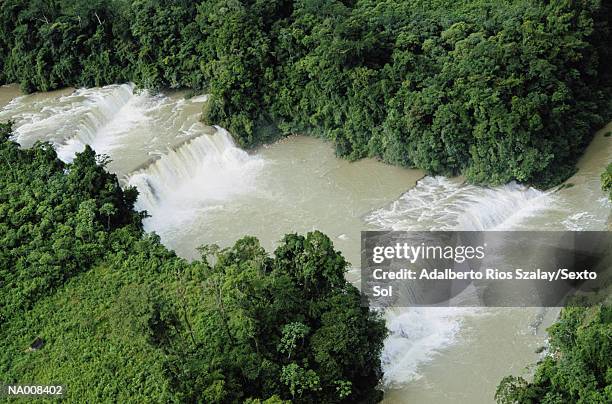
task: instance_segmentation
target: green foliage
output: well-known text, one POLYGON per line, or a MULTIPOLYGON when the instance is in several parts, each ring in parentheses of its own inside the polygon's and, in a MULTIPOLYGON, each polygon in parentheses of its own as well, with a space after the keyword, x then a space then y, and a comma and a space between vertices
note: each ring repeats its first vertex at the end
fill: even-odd
POLYGON ((309 327, 299 322, 296 322, 285 325, 282 330, 282 337, 278 347, 278 352, 289 355, 288 356, 289 359, 292 354, 297 347, 300 340, 302 345, 305 338, 308 334, 310 330, 309 327))
POLYGON ((248 147, 294 131, 310 133, 334 141, 338 155, 353 159, 371 156, 396 164, 422 168, 432 173, 464 174, 473 182, 495 184, 516 180, 547 187, 561 182, 573 173, 574 164, 595 129, 610 118, 611 71, 608 66, 612 5, 602 0, 567 1, 419 0, 389 1, 245 0, 148 0, 126 1, 5 0, 0 7, 0 81, 19 82, 26 91, 45 90, 68 85, 97 85, 129 80, 149 88, 188 87, 198 91, 206 89, 211 95, 203 115, 206 123, 222 125, 232 132, 241 146, 248 147))
POLYGON ((601 187, 603 191, 608 193, 608 197, 612 202, 612 163, 609 163, 605 171, 601 174, 601 187))
MULTIPOLYGON (((275 395, 300 402, 340 402, 345 399, 373 401, 380 395, 375 389, 381 374, 379 355, 386 332, 383 322, 378 315, 361 305, 359 291, 344 280, 346 263, 340 254, 334 250, 329 239, 317 231, 304 236, 288 235, 274 253, 274 258, 269 258, 256 239, 249 237, 239 240, 234 247, 202 257, 204 291, 199 284, 185 284, 185 299, 193 298, 194 310, 189 319, 194 339, 174 352, 180 356, 190 355, 180 366, 209 357, 208 363, 225 363, 214 374, 223 376, 225 388, 224 401, 242 400, 248 397, 269 397, 275 395), (347 395, 339 394, 336 380, 347 380, 358 386, 347 395)), ((186 380, 177 380, 188 391, 199 391, 196 385, 185 386, 186 380)), ((177 373, 183 375, 193 370, 188 366, 177 373)))
POLYGON ((550 352, 537 367, 533 381, 528 383, 524 378, 510 376, 503 379, 497 390, 496 397, 497 402, 505 404, 516 403, 608 403, 612 401, 612 307, 608 305, 598 305, 590 308, 578 307, 568 307, 563 310, 559 319, 549 330, 550 340, 550 352))
POLYGON ((348 264, 326 236, 317 231, 303 236, 288 234, 270 257, 253 237, 245 237, 228 248, 202 247, 202 260, 188 263, 160 244, 159 236, 143 234, 140 215, 132 211, 136 193, 132 188, 122 192, 115 176, 105 172, 103 164, 89 147, 70 164, 61 163, 50 145, 40 143, 29 149, 21 149, 9 139, 10 125, 1 125, 0 136, 0 206, 0 372, 5 383, 66 384, 66 402, 220 402, 281 403, 287 400, 306 403, 377 402, 383 395, 376 388, 382 375, 380 357, 386 330, 380 315, 361 304, 360 292, 343 278, 348 264), (31 341, 42 341, 42 346, 33 346, 31 341))
POLYGON ((136 197, 135 190, 122 191, 115 176, 107 173, 102 165, 97 165, 95 154, 89 147, 76 157, 72 165, 66 165, 57 159, 55 151, 49 144, 40 144, 31 149, 21 150, 17 144, 8 140, 10 125, 0 124, 0 171, 6 174, 0 176, 0 288, 0 323, 34 304, 42 297, 50 293, 73 276, 90 268, 105 250, 115 248, 117 229, 127 226, 139 233, 141 226, 141 217, 132 210, 136 197))
POLYGON ((290 365, 287 365, 282 368, 281 377, 281 382, 288 386, 294 401, 296 398, 301 398, 305 393, 321 391, 319 376, 312 370, 305 370, 295 363, 291 363, 290 365))
POLYGON ((110 82, 129 80, 129 64, 133 48, 127 27, 124 2, 120 0, 112 1, 90 0, 70 1, 41 0, 28 2, 18 0, 5 0, 0 6, 0 19, 2 23, 0 33, 0 50, 5 49, 3 72, 2 78, 7 82, 19 82, 24 91, 40 90, 45 91, 69 85, 82 85, 89 86, 106 84, 110 82))

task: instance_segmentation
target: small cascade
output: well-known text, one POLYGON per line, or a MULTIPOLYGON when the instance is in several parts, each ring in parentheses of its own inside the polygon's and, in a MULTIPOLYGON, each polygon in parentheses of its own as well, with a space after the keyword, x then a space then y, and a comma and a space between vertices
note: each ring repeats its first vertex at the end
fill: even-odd
POLYGON ((456 342, 457 335, 461 328, 462 316, 475 314, 473 310, 464 308, 413 308, 406 310, 389 308, 386 313, 386 321, 390 334, 386 340, 381 359, 384 371, 383 380, 384 385, 391 388, 402 386, 405 382, 419 378, 419 366, 431 360, 436 352, 451 345, 456 342))
POLYGON ((105 154, 111 157, 110 170, 123 176, 149 160, 151 155, 173 148, 189 139, 211 132, 212 128, 205 127, 198 122, 202 103, 206 101, 206 96, 195 97, 186 101, 179 92, 166 95, 162 94, 152 95, 146 90, 135 92, 132 83, 95 88, 69 89, 48 93, 38 93, 17 97, 0 111, 0 120, 14 120, 15 139, 24 147, 30 147, 37 141, 47 141, 54 145, 60 159, 66 162, 71 162, 76 153, 82 151, 88 144, 99 154, 105 154))
MULTIPOLYGON (((90 89, 82 89, 78 90, 69 97, 78 96, 83 96, 87 99, 83 102, 84 111, 78 120, 76 133, 61 144, 56 147, 59 157, 64 161, 72 161, 76 153, 82 151, 86 145, 90 145, 99 153, 103 153, 107 151, 99 147, 95 147, 94 144, 101 129, 110 123, 118 115, 119 111, 127 105, 134 97, 132 84, 125 84, 116 86, 109 91, 93 91, 90 89)), ((108 89, 106 87, 100 90, 108 89)))
POLYGON ((504 186, 489 188, 466 184, 443 177, 424 177, 417 185, 387 207, 374 211, 365 218, 368 223, 382 229, 403 230, 500 230, 507 229, 540 210, 550 207, 554 197, 549 193, 544 192, 512 182, 504 186))
POLYGON ((129 84, 107 86, 102 88, 85 88, 76 90, 68 94, 52 97, 35 94, 22 96, 15 99, 0 112, 0 120, 10 119, 15 122, 14 126, 15 138, 23 147, 31 147, 37 140, 44 140, 53 143, 60 157, 65 161, 71 161, 75 152, 83 150, 85 144, 92 144, 100 129, 106 125, 133 97, 133 85, 129 84))

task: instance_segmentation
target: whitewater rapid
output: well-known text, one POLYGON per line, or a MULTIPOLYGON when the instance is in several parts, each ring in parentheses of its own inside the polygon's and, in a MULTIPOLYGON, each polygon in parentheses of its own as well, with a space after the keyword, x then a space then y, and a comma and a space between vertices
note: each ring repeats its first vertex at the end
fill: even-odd
MULTIPOLYGON (((133 93, 133 86, 129 84, 115 86, 110 86, 98 89, 81 89, 65 94, 61 94, 51 105, 46 98, 39 99, 34 95, 21 96, 12 100, 0 113, 0 119, 9 115, 15 122, 14 128, 15 140, 25 147, 31 147, 37 140, 46 140, 53 144, 60 158, 64 161, 70 162, 76 152, 82 152, 86 143, 95 147, 99 154, 109 151, 104 142, 100 142, 104 137, 105 126, 114 120, 120 119, 118 113, 130 103, 137 99, 133 93)), ((129 129, 131 121, 138 121, 142 116, 135 116, 122 121, 121 125, 129 129)), ((140 112, 139 108, 131 108, 132 111, 140 112)))
POLYGON ((458 179, 450 179, 443 177, 432 177, 428 176, 419 181, 415 187, 404 194, 389 206, 376 210, 366 217, 366 222, 379 228, 390 230, 458 230, 469 231, 492 230, 510 230, 518 226, 525 220, 550 207, 555 202, 552 193, 539 191, 533 188, 513 183, 493 188, 470 185, 458 179))
MULTIPOLYGON (((579 171, 562 186, 546 191, 541 191, 515 183, 493 188, 470 185, 461 180, 442 177, 426 177, 392 203, 373 211, 365 217, 365 222, 374 228, 384 230, 460 230, 464 231, 501 230, 567 231, 606 230, 610 222, 611 203, 602 193, 599 174, 611 160, 611 145, 602 134, 610 129, 603 129, 595 138, 578 165, 579 171)), ((433 402, 444 397, 435 386, 431 372, 424 372, 426 364, 436 360, 441 352, 450 353, 446 349, 456 344, 473 347, 468 350, 474 356, 475 350, 486 351, 490 348, 495 355, 501 358, 503 349, 496 353, 495 344, 487 348, 488 341, 471 341, 463 334, 478 333, 474 328, 481 328, 483 323, 495 323, 489 332, 516 322, 517 326, 510 329, 510 338, 525 339, 525 343, 537 343, 545 338, 546 321, 553 321, 557 309, 535 308, 451 308, 432 308, 388 309, 385 314, 390 335, 386 341, 382 355, 385 386, 400 391, 395 397, 409 397, 413 400, 433 402), (418 395, 407 390, 432 389, 429 393, 418 395), (428 379, 415 387, 414 382, 420 380, 425 374, 428 379), (466 331, 466 323, 470 329, 466 331)), ((490 395, 501 378, 511 372, 507 371, 487 381, 491 386, 490 395)), ((404 402, 404 398, 397 400, 390 394, 389 402, 404 402)), ((449 378, 444 383, 454 383, 449 378)), ((465 348, 453 348, 459 352, 465 348)), ((525 369, 516 369, 519 374, 525 369)))

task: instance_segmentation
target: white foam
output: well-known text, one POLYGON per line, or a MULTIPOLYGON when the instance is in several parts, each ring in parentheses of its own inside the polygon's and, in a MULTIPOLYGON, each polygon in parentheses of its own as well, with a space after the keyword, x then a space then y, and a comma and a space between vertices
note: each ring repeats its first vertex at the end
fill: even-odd
MULTIPOLYGON (((153 216, 144 223, 148 229, 153 229, 163 234, 176 228, 211 209, 215 209, 225 201, 238 195, 253 192, 254 180, 264 165, 264 160, 256 156, 252 156, 235 146, 230 134, 223 128, 217 127, 216 133, 212 135, 203 134, 188 141, 176 149, 168 152, 145 168, 131 174, 127 180, 127 184, 137 187, 139 194, 137 208, 148 212, 153 216)), ((194 124, 193 131, 198 130, 198 124, 194 124)))
POLYGON ((190 98, 190 101, 196 103, 203 103, 208 101, 209 97, 209 95, 208 94, 205 94, 201 95, 190 98))
POLYGON ((594 214, 584 211, 573 214, 567 217, 562 223, 565 228, 570 231, 582 231, 588 229, 590 223, 594 222, 598 219, 594 214))
MULTIPOLYGON (((494 188, 479 187, 443 177, 425 177, 414 187, 388 206, 374 211, 366 217, 366 222, 376 228, 390 230, 475 230, 510 229, 553 203, 551 194, 513 183, 494 188)), ((390 334, 385 343, 382 357, 384 373, 384 384, 389 387, 397 387, 420 377, 419 369, 442 350, 457 342, 462 323, 466 317, 480 313, 476 308, 419 308, 391 309, 385 313, 390 334)))
POLYGON ((203 98, 187 100, 161 95, 151 95, 146 89, 135 93, 133 84, 111 85, 99 88, 86 88, 78 89, 67 95, 59 96, 42 93, 14 98, 0 113, 0 119, 10 119, 14 121, 15 140, 25 147, 31 147, 37 139, 52 142, 61 160, 71 162, 77 152, 81 152, 88 144, 99 154, 106 154, 112 158, 116 151, 121 151, 117 157, 121 159, 132 159, 136 153, 145 158, 147 153, 153 150, 164 153, 177 139, 195 137, 203 132, 193 130, 193 123, 198 121, 200 110, 198 104, 203 98))
POLYGON ((388 387, 397 387, 409 381, 420 378, 419 370, 422 365, 432 360, 443 349, 455 343, 463 321, 467 315, 474 315, 478 313, 477 309, 465 308, 412 308, 408 310, 390 309, 385 313, 387 327, 391 333, 385 341, 383 353, 381 358, 384 371, 383 384, 388 387))
POLYGON ((100 126, 93 128, 91 136, 85 137, 78 135, 71 139, 63 145, 58 148, 58 155, 65 154, 66 159, 72 159, 75 153, 83 150, 85 144, 89 144, 98 154, 112 154, 113 149, 121 146, 123 136, 136 126, 145 124, 153 119, 147 113, 152 109, 157 107, 157 100, 149 95, 146 91, 136 94, 132 94, 126 97, 126 102, 120 102, 116 105, 111 114, 104 120, 100 126), (69 149, 70 141, 79 145, 74 151, 69 149))
POLYGON ((389 206, 375 211, 366 217, 367 222, 381 229, 402 230, 498 230, 509 229, 543 209, 547 209, 553 201, 552 194, 514 183, 494 188, 481 187, 462 183, 443 177, 425 177, 414 187, 389 206))
POLYGON ((38 99, 36 95, 24 96, 16 98, 0 112, 0 119, 10 119, 15 122, 13 128, 16 140, 24 147, 28 147, 38 140, 50 141, 56 149, 60 158, 68 162, 73 159, 75 153, 83 150, 85 145, 94 143, 100 129, 109 123, 117 114, 133 97, 133 85, 129 84, 113 85, 100 88, 87 88, 79 89, 70 94, 50 99, 46 98, 38 99))

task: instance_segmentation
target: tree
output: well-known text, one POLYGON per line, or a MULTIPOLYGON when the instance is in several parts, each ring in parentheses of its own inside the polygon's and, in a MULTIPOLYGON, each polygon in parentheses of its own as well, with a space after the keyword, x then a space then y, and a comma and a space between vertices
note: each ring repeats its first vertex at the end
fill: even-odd
POLYGON ((0 6, 0 81, 19 82, 25 91, 48 90, 64 86, 97 85, 129 81, 153 90, 183 87, 211 94, 202 114, 204 122, 227 127, 241 147, 251 147, 295 131, 333 140, 338 155, 351 159, 374 157, 393 164, 421 168, 432 174, 465 175, 471 182, 495 185, 514 180, 545 188, 561 183, 575 171, 575 163, 595 131, 611 118, 612 73, 606 63, 612 56, 609 45, 611 4, 598 0, 564 2, 412 0, 396 1, 291 1, 183 0, 93 1, 33 1, 5 0, 0 6))
POLYGON ((376 389, 382 374, 380 356, 386 331, 381 315, 362 305, 359 291, 344 279, 347 263, 326 235, 316 231, 305 236, 287 235, 271 257, 254 237, 244 237, 228 248, 201 247, 202 260, 188 263, 161 245, 159 236, 142 232, 141 216, 132 209, 137 194, 132 190, 122 191, 115 176, 104 171, 104 162, 88 147, 70 164, 61 163, 50 144, 39 143, 30 149, 22 149, 9 138, 10 125, 0 125, 0 169, 11 174, 0 177, 0 333, 0 372, 8 384, 35 380, 43 384, 60 383, 71 387, 64 399, 69 402, 135 402, 152 401, 175 402, 256 402, 278 403, 288 400, 307 403, 324 402, 380 401, 383 393, 376 389), (38 350, 26 349, 36 340, 46 341, 38 350))
POLYGON ((610 402, 612 398, 612 341, 612 308, 608 302, 590 307, 567 307, 562 310, 560 317, 549 330, 550 347, 548 355, 538 364, 532 383, 522 378, 510 376, 503 379, 498 388, 496 396, 497 403, 560 403, 565 402, 598 403, 610 402))

